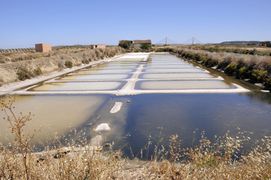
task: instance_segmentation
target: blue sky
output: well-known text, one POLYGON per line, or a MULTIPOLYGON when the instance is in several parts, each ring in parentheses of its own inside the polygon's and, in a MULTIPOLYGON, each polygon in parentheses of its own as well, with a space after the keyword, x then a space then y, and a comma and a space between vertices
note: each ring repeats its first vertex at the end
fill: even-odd
POLYGON ((167 36, 176 43, 182 43, 186 42, 193 37, 204 43, 213 42, 219 42, 227 40, 271 40, 271 0, 199 0, 0 0, 0 48, 31 47, 37 42, 46 42, 54 45, 69 44, 87 44, 96 43, 117 44, 119 39, 139 39, 150 38, 154 43, 158 42, 167 36))

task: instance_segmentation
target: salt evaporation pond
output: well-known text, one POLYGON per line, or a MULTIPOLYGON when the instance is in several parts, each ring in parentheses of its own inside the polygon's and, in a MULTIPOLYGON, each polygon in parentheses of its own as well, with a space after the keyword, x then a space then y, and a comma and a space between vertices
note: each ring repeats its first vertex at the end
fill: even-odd
MULTIPOLYGON (((26 131, 31 134, 36 130, 33 143, 46 146, 51 144, 60 136, 61 142, 70 141, 83 137, 87 144, 95 144, 114 143, 114 148, 120 148, 128 156, 138 156, 150 139, 152 140, 152 146, 149 150, 151 151, 155 144, 160 143, 167 145, 169 136, 177 133, 181 138, 183 147, 193 146, 194 138, 199 137, 201 132, 205 131, 207 137, 211 138, 217 135, 223 135, 229 130, 235 135, 239 130, 251 132, 251 145, 263 136, 271 134, 271 98, 270 94, 252 92, 248 93, 230 80, 225 80, 218 75, 211 73, 172 55, 166 54, 153 54, 147 62, 145 58, 146 54, 130 54, 115 61, 77 71, 34 86, 19 92, 16 96, 16 111, 26 113, 30 111, 34 114, 33 119, 27 126, 26 131), (106 130, 96 131, 101 127, 106 127, 106 130), (175 93, 167 93, 171 90, 176 90, 175 93), (186 90, 186 94, 181 94, 182 90, 186 90), (217 94, 215 90, 224 90, 217 94), (86 92, 94 92, 91 94, 83 94, 86 92), (162 90, 168 94, 161 94, 162 90), (56 94, 60 92, 67 95, 56 94), (68 93, 73 90, 73 94, 68 93), (112 112, 112 108, 117 110, 112 112)), ((0 119, 0 143, 8 143, 12 140, 8 125, 8 121, 0 119)), ((1 113, 1 118, 5 115, 1 113)), ((149 158, 146 154, 144 158, 149 158)))

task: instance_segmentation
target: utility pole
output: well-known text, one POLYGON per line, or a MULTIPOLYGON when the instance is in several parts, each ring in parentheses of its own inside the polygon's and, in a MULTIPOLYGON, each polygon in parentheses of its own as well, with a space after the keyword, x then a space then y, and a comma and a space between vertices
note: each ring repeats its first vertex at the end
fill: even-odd
POLYGON ((195 37, 192 37, 192 45, 196 44, 195 43, 195 37))
POLYGON ((168 40, 167 36, 166 38, 165 36, 165 46, 167 46, 168 40))

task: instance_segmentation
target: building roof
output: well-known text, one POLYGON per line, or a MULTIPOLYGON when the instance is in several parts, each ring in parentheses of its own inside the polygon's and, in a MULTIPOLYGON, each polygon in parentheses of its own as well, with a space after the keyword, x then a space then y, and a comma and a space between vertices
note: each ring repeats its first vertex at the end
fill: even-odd
POLYGON ((134 39, 133 44, 151 44, 151 40, 135 40, 134 39))

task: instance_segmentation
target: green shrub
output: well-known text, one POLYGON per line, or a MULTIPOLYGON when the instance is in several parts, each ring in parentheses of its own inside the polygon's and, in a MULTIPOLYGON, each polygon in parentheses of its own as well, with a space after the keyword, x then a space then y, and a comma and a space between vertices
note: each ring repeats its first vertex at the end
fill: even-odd
POLYGON ((249 68, 245 66, 241 67, 238 71, 238 78, 244 79, 249 78, 250 74, 249 68))
POLYGON ((24 80, 32 78, 34 76, 32 72, 25 67, 19 67, 16 74, 17 74, 19 80, 23 81, 24 80))
POLYGON ((225 58, 224 60, 219 63, 218 64, 218 69, 224 70, 231 62, 232 61, 228 58, 225 58))
POLYGON ((217 65, 218 63, 218 61, 211 58, 208 58, 205 62, 204 60, 204 65, 207 67, 213 67, 217 65))
POLYGON ((65 60, 65 66, 68 68, 72 68, 73 66, 73 65, 72 61, 67 60, 66 62, 65 60))
POLYGON ((224 72, 229 75, 234 75, 237 69, 237 65, 233 63, 231 63, 225 68, 224 72))
POLYGON ((38 76, 42 74, 42 69, 41 71, 40 67, 36 67, 38 68, 34 69, 33 74, 36 76, 38 76))
POLYGON ((250 50, 248 54, 253 55, 257 54, 257 53, 256 49, 252 49, 254 50, 250 50))
POLYGON ((197 54, 196 54, 194 58, 195 58, 196 61, 200 61, 201 57, 201 55, 197 54))
POLYGON ((252 78, 253 82, 261 82, 265 81, 265 80, 268 76, 268 72, 265 70, 259 69, 255 69, 253 70, 252 71, 252 78))
POLYGON ((266 78, 266 79, 264 83, 265 88, 271 91, 271 77, 270 77, 266 78))
POLYGON ((83 59, 82 62, 84 64, 89 64, 89 60, 87 59, 83 59))
MULTIPOLYGON (((203 63, 207 61, 208 60, 208 56, 204 54, 201 54, 200 56, 199 54, 198 61, 201 61, 203 63)), ((191 58, 194 59, 198 58, 197 57, 197 54, 193 54, 191 58)))
POLYGON ((127 40, 123 40, 119 42, 119 46, 125 49, 130 49, 132 45, 132 41, 127 40))
POLYGON ((141 44, 140 48, 142 49, 140 50, 147 51, 151 49, 151 45, 149 44, 141 44))

